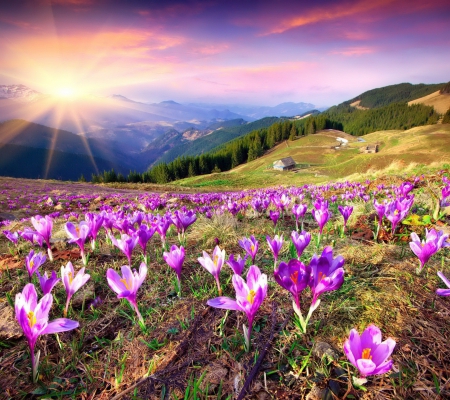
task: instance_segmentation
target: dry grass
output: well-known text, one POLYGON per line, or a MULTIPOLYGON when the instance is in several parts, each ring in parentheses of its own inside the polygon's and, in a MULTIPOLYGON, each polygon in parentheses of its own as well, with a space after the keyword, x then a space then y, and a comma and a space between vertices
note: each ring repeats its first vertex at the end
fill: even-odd
POLYGON ((450 94, 440 94, 438 90, 436 92, 418 99, 408 102, 408 105, 417 104, 423 104, 429 106, 433 106, 437 113, 444 114, 450 107, 450 94))

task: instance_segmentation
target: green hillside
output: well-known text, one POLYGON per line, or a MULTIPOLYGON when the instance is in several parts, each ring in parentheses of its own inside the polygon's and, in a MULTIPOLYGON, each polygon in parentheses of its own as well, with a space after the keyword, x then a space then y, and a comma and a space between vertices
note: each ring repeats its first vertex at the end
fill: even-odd
POLYGON ((354 98, 343 103, 347 105, 360 100, 360 106, 370 108, 386 106, 393 103, 404 102, 404 103, 428 95, 441 89, 445 86, 445 83, 433 84, 418 84, 402 83, 374 89, 365 92, 354 98))

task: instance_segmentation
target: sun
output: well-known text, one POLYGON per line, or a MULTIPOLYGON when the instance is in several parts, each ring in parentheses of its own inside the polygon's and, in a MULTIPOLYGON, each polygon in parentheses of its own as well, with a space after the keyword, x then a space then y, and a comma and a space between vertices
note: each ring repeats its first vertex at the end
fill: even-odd
POLYGON ((59 97, 68 99, 70 98, 74 98, 76 95, 76 90, 70 87, 61 87, 56 90, 56 95, 59 97))

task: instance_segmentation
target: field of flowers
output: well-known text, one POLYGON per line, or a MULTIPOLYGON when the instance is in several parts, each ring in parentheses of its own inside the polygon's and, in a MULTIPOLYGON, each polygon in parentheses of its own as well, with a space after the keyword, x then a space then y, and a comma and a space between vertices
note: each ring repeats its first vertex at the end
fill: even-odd
POLYGON ((444 170, 433 176, 387 177, 371 182, 338 182, 321 185, 267 188, 221 193, 177 193, 124 190, 89 185, 0 178, 0 389, 0 398, 166 399, 335 399, 444 399, 450 397, 450 253, 450 172, 444 170))

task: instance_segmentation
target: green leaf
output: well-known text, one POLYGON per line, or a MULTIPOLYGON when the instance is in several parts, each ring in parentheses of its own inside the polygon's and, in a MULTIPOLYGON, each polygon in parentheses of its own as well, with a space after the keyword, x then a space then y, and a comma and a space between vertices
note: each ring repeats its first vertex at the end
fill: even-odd
POLYGON ((412 214, 402 221, 403 225, 421 226, 425 226, 431 224, 431 217, 430 215, 426 215, 422 216, 416 214, 412 214))

